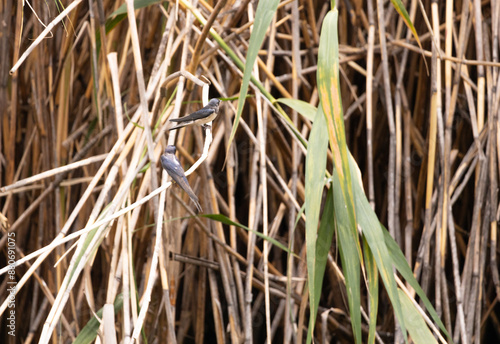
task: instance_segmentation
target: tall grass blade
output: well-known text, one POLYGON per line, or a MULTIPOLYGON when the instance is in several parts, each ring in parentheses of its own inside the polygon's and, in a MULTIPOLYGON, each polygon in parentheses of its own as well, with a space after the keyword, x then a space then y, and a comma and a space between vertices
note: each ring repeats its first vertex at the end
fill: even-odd
POLYGON ((420 315, 410 299, 408 297, 401 289, 398 289, 399 296, 408 330, 412 340, 416 344, 429 344, 438 343, 432 333, 427 326, 421 315, 420 315))
POLYGON ((290 254, 295 254, 291 251, 284 245, 275 239, 271 237, 265 235, 255 230, 249 228, 239 223, 235 222, 231 220, 227 217, 221 214, 202 214, 198 217, 203 217, 217 221, 227 225, 234 226, 238 227, 253 233, 257 236, 267 241, 273 245, 278 247, 284 251, 290 254))
POLYGON ((348 213, 345 209, 346 207, 344 197, 341 188, 341 182, 339 178, 339 174, 334 172, 333 175, 333 183, 332 187, 334 196, 334 214, 338 239, 338 243, 341 261, 344 274, 350 314, 351 323, 356 343, 362 343, 361 330, 361 314, 360 309, 361 305, 360 294, 360 271, 359 246, 357 235, 354 241, 351 226, 351 220, 348 213))
POLYGON ((388 231, 384 227, 384 237, 386 246, 393 260, 393 262, 397 270, 402 276, 410 285, 413 288, 424 304, 432 319, 439 327, 448 338, 451 343, 452 339, 431 303, 430 301, 415 278, 412 271, 398 245, 390 235, 388 231))
POLYGON ((339 67, 338 24, 338 11, 334 8, 325 17, 321 31, 318 61, 317 77, 320 102, 326 117, 330 144, 335 168, 334 179, 338 177, 338 189, 334 189, 335 198, 335 209, 340 250, 346 279, 353 331, 357 342, 361 343, 361 320, 359 308, 360 304, 359 297, 359 262, 363 260, 357 231, 354 201, 345 135, 343 112, 339 85, 339 67), (336 195, 340 190, 340 195, 336 195))
POLYGON ((305 178, 305 211, 307 219, 306 224, 306 239, 309 294, 310 306, 310 317, 308 333, 308 343, 310 342, 314 328, 321 291, 326 259, 333 235, 333 211, 332 196, 330 191, 325 209, 319 232, 318 231, 318 225, 322 198, 325 181, 324 172, 326 168, 326 160, 328 145, 328 133, 326 127, 326 120, 320 107, 316 112, 316 119, 313 124, 310 135, 306 159, 305 178), (317 245, 322 245, 319 249, 317 245))
POLYGON ((404 5, 401 1, 402 0, 391 0, 391 2, 396 10, 412 33, 416 40, 420 48, 422 49, 421 43, 419 39, 419 37, 413 24, 408 14, 404 5))
POLYGON ((379 286, 378 271, 375 260, 368 244, 367 243, 365 238, 363 238, 363 248, 365 260, 365 266, 367 282, 368 291, 369 315, 369 331, 367 344, 373 344, 375 341, 375 335, 377 319, 379 298, 378 296, 379 290, 379 286))
POLYGON ((234 138, 239 122, 248 90, 248 88, 253 67, 259 50, 265 37, 268 28, 276 11, 279 1, 280 0, 268 0, 266 1, 259 1, 255 15, 255 19, 253 29, 249 43, 248 52, 246 58, 244 73, 240 93, 237 110, 230 137, 227 146, 229 148, 234 138))
MULTIPOLYGON (((285 98, 278 98, 277 101, 290 107, 297 111, 300 114, 307 119, 312 122, 316 119, 317 109, 317 108, 312 105, 311 104, 301 100, 285 98)), ((325 125, 326 127, 326 122, 325 125)))
MULTIPOLYGON (((87 344, 91 343, 96 339, 100 325, 100 322, 94 315, 81 330, 73 343, 74 344, 87 344)), ((119 294, 116 299, 114 303, 114 308, 115 314, 121 310, 123 306, 123 295, 119 294)), ((96 312, 97 317, 102 318, 103 307, 96 312)))
POLYGON ((341 188, 346 210, 350 221, 349 226, 353 239, 357 244, 359 256, 362 260, 361 249, 357 236, 356 221, 350 171, 349 173, 348 151, 346 143, 343 114, 339 84, 338 34, 337 30, 338 22, 338 12, 335 8, 327 14, 322 27, 320 41, 317 77, 320 101, 327 120, 327 125, 331 149, 333 154, 334 165, 339 178, 341 188))
MULTIPOLYGON (((363 235, 372 252, 386 290, 393 306, 396 317, 406 340, 406 331, 404 319, 400 303, 393 271, 393 261, 384 240, 384 230, 380 224, 376 215, 370 206, 363 189, 359 182, 358 178, 354 178, 353 186, 356 204, 356 208, 358 213, 358 223, 362 230, 363 235)), ((351 164, 351 168, 353 172, 358 170, 357 166, 352 156, 350 159, 351 164)))

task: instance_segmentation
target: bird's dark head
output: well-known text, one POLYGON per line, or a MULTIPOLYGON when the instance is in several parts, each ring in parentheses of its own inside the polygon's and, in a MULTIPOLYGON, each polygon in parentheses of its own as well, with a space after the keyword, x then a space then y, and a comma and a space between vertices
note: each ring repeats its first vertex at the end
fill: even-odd
POLYGON ((214 107, 218 107, 220 103, 220 99, 214 98, 209 101, 208 106, 214 107))
POLYGON ((176 152, 176 147, 173 145, 169 145, 165 148, 164 153, 167 154, 175 154, 176 152))

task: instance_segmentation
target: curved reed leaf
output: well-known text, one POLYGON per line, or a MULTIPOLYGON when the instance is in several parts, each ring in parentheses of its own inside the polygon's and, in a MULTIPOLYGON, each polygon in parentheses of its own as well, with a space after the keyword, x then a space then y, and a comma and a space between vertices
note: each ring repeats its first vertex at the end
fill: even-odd
POLYGON ((343 113, 340 94, 339 81, 338 38, 337 30, 338 16, 338 12, 335 8, 326 15, 321 32, 319 52, 317 77, 320 102, 327 120, 327 124, 331 149, 333 154, 334 165, 339 178, 341 188, 347 212, 349 216, 351 233, 355 242, 357 242, 358 251, 360 259, 362 259, 360 244, 357 239, 356 220, 352 190, 351 175, 349 170, 348 151, 345 136, 343 113))
POLYGON ((351 221, 348 212, 346 212, 346 207, 343 194, 341 190, 341 183, 338 173, 332 173, 333 183, 332 187, 334 196, 334 216, 336 225, 338 240, 338 245, 344 274, 350 314, 351 323, 356 343, 362 343, 361 330, 361 315, 360 308, 361 304, 360 295, 360 262, 358 250, 359 242, 357 236, 353 241, 351 226, 351 221))
POLYGON ((314 246, 315 250, 315 254, 313 257, 313 261, 314 265, 312 266, 313 276, 311 277, 309 245, 309 238, 306 239, 307 243, 307 255, 308 273, 310 300, 310 319, 308 328, 307 343, 311 343, 320 298, 328 254, 330 249, 335 227, 334 222, 335 224, 333 197, 333 190, 330 188, 327 195, 323 213, 317 235, 317 239, 314 246))
POLYGON ((410 299, 408 297, 401 289, 398 289, 399 296, 407 327, 409 333, 413 342, 417 344, 429 344, 438 343, 437 341, 427 326, 421 315, 420 315, 410 299))
POLYGON ((339 52, 337 27, 338 23, 338 11, 334 8, 325 17, 321 31, 318 61, 317 77, 320 102, 326 117, 330 144, 333 155, 335 170, 334 177, 337 176, 339 189, 334 188, 334 194, 340 191, 340 197, 335 196, 335 204, 337 227, 339 236, 341 255, 344 266, 344 271, 346 278, 346 286, 348 293, 352 325, 357 344, 361 342, 361 316, 359 310, 359 263, 362 259, 361 248, 358 237, 354 201, 345 135, 343 114, 339 84, 339 52), (351 255, 358 256, 358 261, 351 255), (350 268, 355 269, 350 272, 350 268))
POLYGON ((384 228, 383 232, 386 246, 393 260, 394 265, 398 271, 402 276, 410 285, 415 291, 422 301, 433 320, 440 328, 443 332, 448 338, 451 343, 452 339, 434 308, 424 292, 415 278, 412 271, 398 245, 390 235, 388 231, 384 228))
POLYGON ((200 214, 199 217, 203 217, 218 221, 222 223, 227 225, 234 226, 244 229, 253 233, 257 236, 265 240, 278 247, 287 253, 292 254, 298 257, 295 253, 291 252, 287 247, 272 237, 266 236, 259 232, 255 230, 249 228, 239 223, 234 222, 227 217, 221 214, 200 214))
MULTIPOLYGON (((384 227, 378 220, 376 215, 371 208, 364 192, 361 179, 355 176, 355 172, 359 170, 355 161, 349 153, 350 168, 353 175, 353 188, 356 198, 356 212, 361 222, 366 225, 361 228, 371 228, 373 225, 379 227, 384 237, 384 242, 378 242, 381 252, 389 256, 385 258, 390 266, 394 266, 407 282, 411 285, 426 307, 430 315, 434 321, 451 341, 451 339, 442 322, 429 300, 415 278, 400 248, 384 227)), ((378 263, 371 250, 366 237, 372 237, 371 233, 363 231, 363 239, 365 259, 365 269, 367 273, 367 282, 370 295, 370 316, 369 343, 373 343, 376 320, 376 312, 378 301, 378 279, 376 278, 378 270, 378 263)), ((316 258, 314 258, 316 269, 313 274, 315 279, 319 278, 318 274, 319 272, 317 262, 321 259, 317 245, 311 247, 307 246, 308 258, 310 253, 314 251, 316 258)), ((315 284, 309 278, 310 292, 311 317, 316 311, 313 312, 315 298, 314 294, 318 295, 318 289, 312 289, 311 286, 315 284)), ((320 239, 321 226, 325 220, 329 223, 335 220, 333 216, 327 217, 328 208, 325 203, 325 208, 318 233, 318 243, 320 239)), ((300 101, 296 100, 287 100, 286 104, 299 112, 304 111, 305 107, 301 107, 300 101)), ((308 146, 312 144, 317 135, 311 132, 308 146)), ((309 245, 309 238, 307 229, 309 225, 306 222, 306 240, 309 245)), ((315 220, 311 216, 307 216, 307 222, 315 220)), ((322 239, 322 242, 328 242, 330 245, 330 241, 322 239)), ((308 269, 311 269, 309 261, 308 262, 308 269)), ((394 290, 397 290, 394 280, 394 290)), ((307 173, 307 159, 306 161, 306 175, 307 173)), ((306 204, 308 198, 306 191, 306 204)), ((392 268, 387 271, 392 272, 392 268)), ((306 184, 306 190, 309 186, 306 184)), ((304 113, 301 113, 305 118, 304 113)))
MULTIPOLYGON (((383 229, 376 215, 370 206, 363 189, 359 183, 358 179, 354 178, 353 188, 358 216, 359 226, 361 227, 363 235, 372 252, 386 290, 393 306, 395 314, 406 340, 406 332, 405 323, 398 295, 396 283, 393 271, 393 260, 385 243, 383 229)), ((357 165, 351 155, 350 157, 351 168, 353 172, 357 170, 357 165)))
MULTIPOLYGON (((112 30, 121 22, 127 17, 127 10, 126 3, 123 3, 119 8, 112 13, 106 18, 105 29, 106 34, 112 30)), ((158 4, 164 1, 160 0, 134 0, 134 9, 138 10, 139 9, 158 4)), ((101 33, 98 28, 95 33, 96 37, 96 49, 99 55, 101 47, 101 33)))
POLYGON ((412 22, 407 12, 405 7, 401 1, 402 0, 391 0, 391 2, 398 13, 400 15, 407 26, 411 31, 417 42, 420 48, 422 49, 421 43, 419 39, 418 35, 412 22))
MULTIPOLYGON (((74 344, 87 344, 91 343, 96 339, 98 330, 100 326, 100 322, 94 315, 81 330, 73 343, 74 344)), ((123 294, 119 294, 116 298, 114 304, 114 308, 115 314, 121 310, 123 306, 123 294)), ((96 312, 97 317, 102 318, 103 307, 96 312)))
POLYGON ((369 304, 369 332, 367 344, 373 344, 375 341, 375 335, 377 319, 379 297, 378 295, 379 291, 378 272, 375 260, 368 244, 365 238, 363 236, 363 249, 365 260, 365 267, 369 296, 368 300, 369 304))
MULTIPOLYGON (((297 111, 300 114, 307 119, 312 122, 316 119, 317 109, 317 108, 312 105, 311 104, 301 100, 296 99, 282 98, 278 98, 277 101, 290 107, 297 111)), ((325 126, 326 128, 326 124, 325 122, 325 126)))
POLYGON ((248 52, 246 59, 244 73, 239 98, 237 111, 229 140, 227 146, 229 148, 236 132, 241 115, 248 90, 248 88, 253 67, 259 50, 265 37, 267 31, 278 6, 279 0, 269 0, 265 1, 259 1, 255 15, 255 19, 252 33, 249 42, 248 52))
MULTIPOLYGON (((326 168, 326 159, 328 147, 328 134, 326 126, 326 121, 322 110, 320 107, 316 112, 316 119, 313 124, 310 135, 306 158, 305 177, 305 212, 307 217, 306 226, 306 240, 309 294, 310 306, 310 319, 308 333, 308 343, 310 342, 314 326, 321 293, 323 277, 325 268, 326 260, 333 235, 333 215, 332 192, 329 193, 322 220, 319 232, 318 231, 318 225, 324 186, 324 172, 326 168), (320 247, 321 253, 317 249, 318 244, 326 247, 320 247)), ((298 101, 294 100, 294 105, 300 105, 298 101)))

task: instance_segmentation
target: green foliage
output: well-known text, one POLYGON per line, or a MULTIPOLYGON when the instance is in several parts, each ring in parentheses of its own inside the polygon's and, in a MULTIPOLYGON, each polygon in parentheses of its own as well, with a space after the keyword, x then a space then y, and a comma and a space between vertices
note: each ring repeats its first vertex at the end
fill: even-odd
POLYGON ((198 216, 217 221, 227 225, 234 226, 238 227, 251 232, 257 236, 265 240, 278 247, 289 254, 294 254, 286 246, 282 244, 278 241, 271 237, 264 235, 259 232, 249 228, 239 223, 234 222, 227 217, 221 214, 202 214, 198 216))
MULTIPOLYGON (((306 236, 307 258, 309 289, 309 297, 311 308, 311 312, 309 329, 312 329, 316 318, 316 311, 318 307, 321 293, 321 289, 328 251, 331 244, 334 230, 332 192, 329 193, 326 208, 331 211, 325 210, 319 232, 318 231, 318 225, 321 207, 322 196, 325 183, 324 172, 326 168, 326 160, 328 144, 328 135, 326 129, 326 121, 322 110, 320 107, 316 112, 316 120, 313 124, 310 137, 306 159, 305 184, 305 212, 307 217, 306 226, 306 236), (317 251, 323 247, 322 255, 317 251), (322 247, 317 248, 317 244, 323 244, 322 247), (326 246, 326 252, 323 251, 326 246)), ((302 104, 297 101, 288 103, 289 106, 299 108, 302 104)), ((307 337, 311 336, 310 330, 307 337)))
POLYGON ((428 344, 437 343, 437 341, 427 326, 425 322, 416 309, 411 300, 401 289, 398 289, 398 292, 402 309, 405 319, 406 324, 411 337, 414 343, 428 344))
MULTIPOLYGON (((328 194, 329 200, 333 190, 335 209, 335 217, 332 213, 331 205, 328 201, 325 206, 319 232, 316 237, 316 232, 324 178, 324 159, 327 152, 322 150, 326 144, 326 128, 324 118, 317 117, 310 136, 306 167, 306 212, 307 220, 306 227, 307 255, 309 274, 309 286, 311 310, 310 326, 309 331, 313 330, 322 284, 322 276, 328 250, 320 252, 317 245, 330 246, 331 238, 326 235, 326 227, 332 234, 334 222, 339 236, 339 247, 345 275, 352 323, 357 342, 361 342, 360 293, 359 262, 356 244, 349 233, 349 215, 346 209, 337 172, 333 174, 334 183, 328 194)), ((416 281, 401 251, 387 231, 379 222, 377 217, 371 208, 362 187, 361 180, 355 173, 359 170, 352 156, 348 152, 353 192, 358 223, 362 231, 365 256, 365 267, 369 292, 370 314, 369 342, 373 344, 378 302, 378 271, 393 305, 396 316, 404 334, 409 311, 423 322, 420 314, 414 309, 401 306, 400 296, 394 277, 393 270, 394 266, 411 285, 422 299, 433 319, 448 336, 446 331, 430 302, 416 281)), ((308 109, 297 101, 288 101, 287 105, 298 111, 308 109)), ((413 340, 414 336, 409 328, 413 340)), ((359 242, 356 234, 355 240, 359 242)))
MULTIPOLYGON (((73 343, 74 344, 88 344, 92 342, 96 339, 98 330, 100 325, 100 321, 94 315, 81 330, 73 343)), ((114 303, 114 310, 115 314, 120 311, 123 306, 123 298, 122 294, 119 294, 116 299, 114 303)), ((101 318, 102 320, 103 308, 102 308, 96 312, 97 317, 101 318)))
MULTIPOLYGON (((301 100, 284 98, 278 98, 277 101, 290 107, 293 108, 300 114, 305 118, 312 122, 314 121, 317 115, 316 115, 318 111, 314 106, 306 102, 301 100)), ((326 123, 323 124, 326 126, 326 123)), ((324 116, 323 114, 320 115, 324 116)), ((326 150, 325 153, 326 155, 326 150)))
POLYGON ((365 267, 367 282, 368 291, 369 311, 369 332, 367 344, 373 344, 375 341, 375 335, 376 325, 378 310, 378 300, 379 302, 378 294, 379 290, 378 275, 378 270, 372 253, 368 244, 367 243, 365 238, 363 238, 363 247, 365 262, 365 267))
MULTIPOLYGON (((361 343, 360 285, 360 261, 362 261, 362 254, 357 232, 356 219, 352 189, 351 177, 348 160, 342 106, 340 92, 338 46, 338 11, 334 8, 325 17, 321 31, 318 59, 318 66, 317 75, 320 104, 325 115, 330 146, 332 151, 335 170, 333 174, 334 180, 334 204, 340 253, 346 280, 346 286, 353 330, 356 343, 361 343)), ((314 287, 309 283, 310 290, 314 287)))
MULTIPOLYGON (((250 79, 255 61, 259 50, 265 37, 267 31, 278 6, 279 0, 269 0, 265 1, 259 1, 255 15, 255 19, 245 64, 244 74, 240 91, 240 100, 246 99, 250 79)), ((242 112, 244 104, 244 101, 239 101, 237 111, 232 130, 227 146, 229 147, 235 135, 242 112)))

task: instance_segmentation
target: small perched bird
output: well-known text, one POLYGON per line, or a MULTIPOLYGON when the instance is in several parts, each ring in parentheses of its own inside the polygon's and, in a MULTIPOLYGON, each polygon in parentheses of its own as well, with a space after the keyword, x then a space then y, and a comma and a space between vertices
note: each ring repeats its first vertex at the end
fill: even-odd
POLYGON ((198 198, 193 191, 190 186, 188 182, 183 169, 178 159, 175 154, 176 152, 176 147, 172 145, 168 145, 165 149, 163 154, 160 156, 162 166, 175 182, 187 193, 198 209, 201 213, 203 211, 200 205, 198 198))
POLYGON ((189 125, 196 124, 205 127, 206 124, 212 121, 217 117, 218 113, 220 100, 213 97, 206 106, 199 110, 190 114, 190 115, 175 119, 170 119, 171 122, 175 122, 179 123, 179 124, 169 129, 169 131, 181 128, 189 125))

